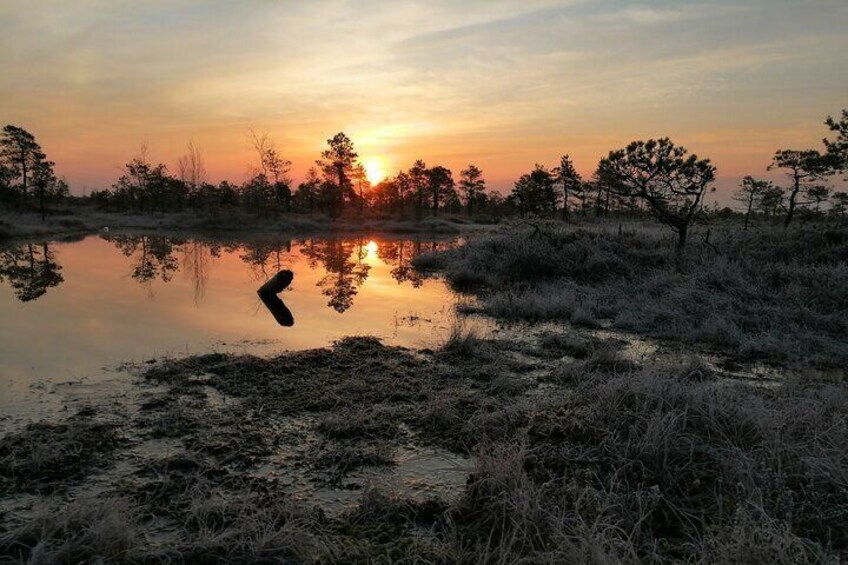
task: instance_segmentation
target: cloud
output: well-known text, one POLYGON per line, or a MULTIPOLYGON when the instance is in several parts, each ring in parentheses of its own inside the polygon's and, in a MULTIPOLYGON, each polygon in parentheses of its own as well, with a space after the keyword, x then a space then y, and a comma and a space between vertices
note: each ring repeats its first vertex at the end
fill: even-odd
POLYGON ((4 99, 0 119, 31 128, 74 185, 105 185, 114 180, 115 170, 145 140, 155 157, 172 163, 190 138, 204 147, 213 177, 239 179, 250 156, 243 134, 248 127, 270 132, 301 174, 316 157, 324 140, 340 129, 349 132, 365 151, 385 154, 392 168, 406 166, 417 156, 459 168, 478 155, 493 183, 505 187, 535 161, 549 162, 569 151, 586 174, 605 150, 640 136, 669 134, 684 144, 703 143, 722 172, 762 166, 765 134, 774 147, 815 143, 821 137, 820 120, 844 107, 848 76, 841 54, 848 50, 848 4, 834 0, 624 1, 470 1, 326 2, 189 0, 133 2, 120 0, 39 1, 14 0, 0 4, 0 98, 4 99))

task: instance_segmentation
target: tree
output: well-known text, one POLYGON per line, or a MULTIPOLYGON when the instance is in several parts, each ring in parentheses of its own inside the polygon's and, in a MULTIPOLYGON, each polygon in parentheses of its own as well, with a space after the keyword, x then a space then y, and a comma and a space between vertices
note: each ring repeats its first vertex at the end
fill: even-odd
POLYGON ((52 192, 53 187, 58 183, 53 170, 54 163, 45 159, 37 159, 32 166, 32 183, 38 193, 39 203, 39 209, 42 221, 45 221, 45 199, 48 194, 52 192))
POLYGON ((689 155, 685 148, 676 146, 668 137, 657 140, 634 141, 624 149, 613 151, 599 163, 597 175, 608 186, 612 193, 625 197, 634 197, 647 203, 652 213, 661 222, 672 228, 678 235, 678 250, 685 246, 689 226, 701 210, 707 189, 715 178, 715 168, 708 159, 699 160, 695 154, 689 155))
POLYGON ((778 150, 775 154, 772 162, 767 169, 771 170, 776 168, 788 170, 786 174, 791 184, 788 190, 788 197, 786 207, 786 215, 784 221, 784 227, 788 227, 793 219, 798 203, 797 198, 802 192, 806 193, 818 181, 824 179, 831 171, 829 159, 825 159, 818 150, 778 150))
POLYGON ((536 164, 534 170, 527 174, 523 175, 516 182, 509 198, 517 207, 523 217, 526 213, 543 214, 553 212, 556 208, 555 178, 544 166, 536 164))
POLYGON ((485 195, 486 183, 482 176, 482 172, 476 165, 472 164, 460 172, 461 177, 459 184, 469 217, 473 215, 474 208, 485 195))
POLYGON ((194 208, 197 209, 201 199, 200 189, 207 183, 207 175, 204 158, 200 148, 191 141, 187 145, 187 153, 179 158, 177 162, 177 167, 178 177, 184 184, 188 190, 188 194, 194 208))
POLYGON ((368 180, 366 170, 363 164, 358 161, 353 167, 351 173, 352 182, 356 183, 357 191, 358 209, 359 217, 361 218, 363 214, 365 198, 364 197, 364 189, 370 188, 370 184, 368 180))
POLYGON ((322 158, 315 162, 323 172, 325 181, 325 191, 329 197, 329 206, 328 211, 331 218, 335 219, 342 214, 345 199, 350 197, 354 194, 351 179, 351 171, 358 157, 352 141, 342 131, 327 141, 329 148, 322 152, 322 158))
POLYGON ((413 166, 409 169, 408 174, 411 192, 414 199, 414 208, 416 220, 421 220, 425 204, 425 196, 429 185, 428 170, 424 161, 419 159, 414 162, 413 166))
POLYGON ((432 210, 433 216, 437 216, 442 196, 446 196, 454 187, 454 182, 451 171, 445 167, 441 166, 435 166, 427 171, 427 176, 429 189, 432 201, 432 210))
POLYGON ((830 188, 824 185, 813 185, 807 190, 807 194, 815 203, 815 212, 819 213, 822 202, 827 201, 830 195, 830 188))
POLYGON ((848 211, 848 192, 836 192, 833 195, 834 206, 833 204, 832 212, 838 219, 838 223, 841 225, 845 223, 846 211, 848 211))
POLYGON ((757 209, 769 217, 775 216, 784 207, 783 202, 785 198, 785 192, 782 187, 771 185, 763 191, 759 198, 757 209))
POLYGON ((149 183, 152 167, 148 160, 146 146, 142 146, 138 155, 132 158, 123 168, 123 173, 112 186, 115 198, 123 208, 143 210, 149 194, 149 183))
POLYGON ((747 231, 751 213, 762 197, 766 192, 773 188, 773 183, 769 181, 757 180, 750 176, 745 176, 741 184, 740 188, 732 198, 745 206, 745 217, 744 230, 747 231))
POLYGON ((16 200, 17 200, 15 191, 12 182, 18 174, 14 168, 4 163, 0 159, 0 203, 6 203, 10 204, 16 200))
MULTIPOLYGON (((834 172, 841 171, 848 172, 848 109, 843 109, 840 121, 837 121, 832 117, 828 117, 825 123, 831 130, 837 134, 836 139, 832 140, 825 139, 823 140, 826 147, 828 156, 830 160, 829 164, 834 172)), ((848 180, 847 176, 845 180, 848 180)))
POLYGON ((319 201, 319 193, 321 181, 318 175, 318 171, 312 166, 307 172, 304 181, 299 184, 294 196, 297 208, 301 210, 306 209, 311 213, 319 201))
POLYGON ((0 159, 13 170, 16 176, 20 176, 21 182, 20 186, 23 199, 27 197, 30 174, 38 162, 45 160, 46 156, 32 134, 23 128, 9 124, 4 127, 0 136, 0 159))
POLYGON ((399 171, 394 180, 394 188, 397 194, 399 216, 402 218, 404 217, 405 204, 413 195, 415 189, 411 175, 403 171, 399 171))
POLYGON ((257 153, 259 165, 257 175, 254 176, 254 180, 258 181, 257 177, 261 175, 266 178, 268 187, 267 192, 268 199, 272 200, 278 209, 289 212, 291 201, 291 181, 288 175, 291 168, 292 162, 279 154, 273 141, 268 134, 259 135, 251 129, 249 134, 252 145, 257 153))
POLYGON ((553 169, 552 173, 556 179, 562 190, 563 200, 562 219, 567 219, 569 215, 569 199, 571 194, 582 192, 582 178, 577 172, 568 154, 566 154, 561 157, 559 166, 553 169))
POLYGON ((269 212, 271 208, 270 203, 275 199, 273 187, 265 174, 259 173, 243 184, 240 191, 243 204, 248 208, 253 210, 258 213, 265 214, 269 212))

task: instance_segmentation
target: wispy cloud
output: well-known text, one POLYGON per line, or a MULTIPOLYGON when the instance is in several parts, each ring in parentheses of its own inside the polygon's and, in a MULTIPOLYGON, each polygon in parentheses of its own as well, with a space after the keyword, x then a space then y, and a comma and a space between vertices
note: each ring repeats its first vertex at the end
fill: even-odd
POLYGON ((100 185, 111 181, 116 166, 146 140, 155 156, 171 163, 190 137, 205 147, 213 175, 239 177, 249 157, 243 133, 249 127, 270 131, 302 172, 312 162, 325 138, 343 128, 369 153, 383 154, 394 169, 419 156, 458 168, 473 157, 501 187, 536 161, 548 162, 568 150, 587 173, 605 150, 639 136, 668 134, 712 157, 723 175, 734 176, 761 166, 775 147, 818 142, 821 118, 847 105, 848 70, 842 59, 848 48, 848 4, 840 0, 653 0, 495 1, 375 2, 251 0, 240 2, 185 0, 135 2, 120 0, 39 1, 12 0, 0 4, 0 119, 32 128, 74 184, 100 185))

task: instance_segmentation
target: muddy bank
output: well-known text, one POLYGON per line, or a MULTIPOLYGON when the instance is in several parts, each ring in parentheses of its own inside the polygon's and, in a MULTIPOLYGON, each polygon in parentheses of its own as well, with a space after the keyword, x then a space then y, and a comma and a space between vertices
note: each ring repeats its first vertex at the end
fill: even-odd
POLYGON ((402 560, 425 563, 572 562, 814 562, 844 557, 848 548, 848 490, 841 477, 848 475, 848 394, 842 386, 791 376, 761 386, 727 376, 715 364, 694 356, 682 357, 592 330, 551 327, 485 339, 458 331, 438 350, 417 351, 387 346, 372 338, 346 338, 333 347, 262 358, 247 355, 213 354, 163 361, 137 370, 147 387, 132 410, 88 409, 62 422, 35 425, 0 439, 0 552, 10 559, 44 563, 104 559, 114 562, 258 562, 387 563, 402 560))

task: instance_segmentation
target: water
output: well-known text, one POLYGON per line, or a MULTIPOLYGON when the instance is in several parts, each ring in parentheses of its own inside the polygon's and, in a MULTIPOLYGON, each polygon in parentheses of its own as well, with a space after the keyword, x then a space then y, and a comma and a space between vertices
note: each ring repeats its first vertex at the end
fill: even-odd
POLYGON ((0 414, 8 420, 40 418, 75 401, 84 402, 107 392, 124 395, 129 377, 113 370, 123 362, 139 363, 162 356, 213 351, 234 351, 260 354, 325 346, 346 335, 375 335, 389 344, 416 347, 430 346, 442 339, 453 322, 455 302, 463 299, 438 279, 424 278, 410 267, 410 259, 418 253, 455 245, 454 240, 416 241, 377 237, 280 239, 233 242, 216 242, 162 237, 103 235, 72 242, 42 242, 0 249, 0 414), (294 272, 293 283, 279 295, 294 316, 293 327, 281 327, 256 295, 258 287, 283 268, 294 272))

